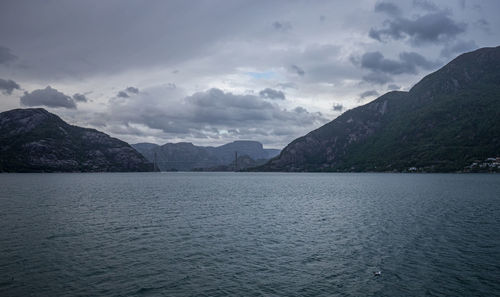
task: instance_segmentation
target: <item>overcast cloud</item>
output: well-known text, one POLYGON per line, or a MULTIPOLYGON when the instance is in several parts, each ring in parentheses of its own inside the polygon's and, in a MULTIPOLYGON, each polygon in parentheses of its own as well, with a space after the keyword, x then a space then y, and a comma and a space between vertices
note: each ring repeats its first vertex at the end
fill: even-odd
POLYGON ((380 1, 382 2, 377 2, 375 5, 375 12, 382 12, 392 16, 397 16, 401 14, 401 9, 395 4, 390 2, 386 2, 380 1))
POLYGON ((267 88, 259 92, 259 95, 264 98, 275 99, 279 99, 283 100, 286 99, 285 95, 282 91, 276 90, 269 88, 267 88))
POLYGON ((227 142, 233 139, 259 139, 268 143, 281 142, 288 142, 294 139, 292 135, 306 133, 329 120, 319 112, 310 112, 305 108, 298 106, 291 110, 285 109, 264 97, 251 94, 236 94, 215 88, 185 96, 182 90, 165 86, 140 95, 120 100, 115 100, 106 112, 110 116, 104 125, 116 133, 125 135, 132 134, 139 137, 147 137, 152 134, 179 141, 192 140, 197 143, 204 143, 208 140, 218 140, 222 142, 227 142), (156 94, 167 94, 164 99, 156 94))
POLYGON ((0 91, 5 94, 10 95, 15 89, 19 90, 20 88, 20 86, 15 82, 11 80, 8 80, 0 79, 0 91))
POLYGON ((89 99, 85 96, 87 95, 77 93, 72 96, 72 99, 78 102, 87 102, 88 100, 89 99))
POLYGON ((57 108, 64 108, 75 109, 76 105, 75 101, 70 97, 49 86, 44 89, 35 90, 30 93, 26 92, 20 97, 20 101, 21 105, 30 107, 37 106, 41 106, 57 108))
POLYGON ((379 96, 379 93, 377 91, 373 90, 368 90, 370 91, 366 91, 360 94, 360 98, 363 99, 367 98, 368 97, 372 97, 379 96))
POLYGON ((440 64, 431 62, 418 53, 412 52, 403 52, 399 54, 398 60, 393 60, 384 58, 383 54, 377 51, 375 52, 369 52, 364 54, 361 58, 361 67, 377 72, 381 72, 389 74, 403 74, 407 73, 416 75, 418 68, 429 70, 440 64))
POLYGON ((7 64, 15 60, 16 60, 17 57, 11 53, 10 49, 6 48, 7 47, 0 46, 0 64, 7 64))
POLYGON ((399 17, 393 19, 389 19, 384 22, 384 27, 379 29, 375 28, 371 28, 369 35, 376 40, 381 41, 388 39, 392 39, 397 40, 406 38, 413 44, 418 46, 427 43, 435 43, 444 42, 453 39, 458 35, 466 31, 467 24, 463 22, 455 22, 449 15, 449 11, 442 11, 438 12, 433 12, 419 16, 414 19, 399 17))
POLYGON ((281 148, 290 141, 335 118, 343 111, 365 103, 390 90, 407 90, 422 77, 442 66, 461 53, 483 47, 500 45, 498 13, 500 2, 495 0, 415 0, 393 1, 384 0, 290 1, 198 0, 194 2, 177 0, 151 1, 114 0, 62 1, 6 0, 0 2, 0 112, 16 107, 39 106, 47 108, 73 124, 96 128, 131 143, 145 141, 160 143, 190 140, 196 144, 217 145, 239 139, 249 139, 263 142, 266 147, 281 148), (370 94, 360 103, 360 94, 370 94))

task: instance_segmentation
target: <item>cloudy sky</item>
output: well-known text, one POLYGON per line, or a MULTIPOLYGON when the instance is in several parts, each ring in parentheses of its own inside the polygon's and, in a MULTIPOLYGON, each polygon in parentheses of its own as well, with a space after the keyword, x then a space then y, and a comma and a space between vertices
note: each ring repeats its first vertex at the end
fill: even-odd
POLYGON ((271 148, 278 148, 333 119, 346 110, 364 104, 391 90, 407 90, 425 75, 439 68, 461 53, 483 47, 500 45, 500 0, 466 0, 433 1, 428 0, 388 1, 363 0, 293 1, 226 0, 166 1, 87 0, 83 1, 45 1, 1 0, 0 5, 0 111, 23 107, 44 107, 72 124, 95 128, 131 143, 140 142, 160 143, 186 141, 201 145, 217 145, 240 139, 256 140, 271 148))

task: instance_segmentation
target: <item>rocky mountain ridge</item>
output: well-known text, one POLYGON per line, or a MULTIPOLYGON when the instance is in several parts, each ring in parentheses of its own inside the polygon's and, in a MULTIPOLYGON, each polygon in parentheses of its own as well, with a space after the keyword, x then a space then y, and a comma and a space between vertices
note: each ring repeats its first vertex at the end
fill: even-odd
MULTIPOLYGON (((169 143, 161 145, 146 143, 131 144, 134 148, 150 161, 154 163, 156 155, 156 165, 163 171, 184 171, 209 169, 218 168, 225 168, 235 160, 235 152, 241 157, 246 156, 255 161, 260 160, 258 163, 251 163, 256 165, 261 164, 263 160, 267 160, 279 154, 280 150, 274 149, 264 149, 262 143, 255 141, 236 141, 216 147, 205 146, 197 146, 191 143, 186 142, 174 143, 169 143)), ((245 158, 247 164, 251 164, 245 158)))
POLYGON ((95 172, 110 171, 114 172, 133 171, 153 171, 153 165, 126 143, 96 130, 69 125, 56 115, 41 108, 30 108, 28 109, 16 109, 0 113, 0 172, 95 172))
POLYGON ((390 92, 365 105, 347 111, 337 118, 321 127, 295 140, 283 149, 281 154, 256 170, 271 171, 407 171, 411 168, 416 171, 435 172, 452 172, 461 171, 475 160, 500 156, 500 47, 481 49, 461 55, 437 71, 426 76, 408 92, 390 92))

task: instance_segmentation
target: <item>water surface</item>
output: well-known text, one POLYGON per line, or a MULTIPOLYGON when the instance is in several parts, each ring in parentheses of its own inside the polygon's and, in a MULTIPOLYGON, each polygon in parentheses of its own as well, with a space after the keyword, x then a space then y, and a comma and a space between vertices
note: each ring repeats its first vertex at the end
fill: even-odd
POLYGON ((189 173, 104 173, 100 174, 0 174, 0 296, 356 296, 500 296, 500 175, 376 174, 189 173), (378 278, 372 275, 378 270, 383 272, 378 278))

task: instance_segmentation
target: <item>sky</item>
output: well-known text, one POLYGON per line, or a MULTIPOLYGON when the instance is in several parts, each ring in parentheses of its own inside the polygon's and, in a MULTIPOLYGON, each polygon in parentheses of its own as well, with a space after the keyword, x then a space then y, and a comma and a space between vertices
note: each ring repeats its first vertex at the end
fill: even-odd
POLYGON ((500 0, 453 0, 445 1, 415 0, 399 1, 351 0, 305 1, 223 0, 161 0, 140 1, 118 0, 52 1, 1 0, 0 5, 0 112, 16 108, 43 107, 72 124, 96 129, 130 143, 147 142, 162 144, 169 142, 191 142, 197 145, 219 145, 237 140, 253 140, 262 142, 267 148, 282 148, 295 139, 334 119, 347 110, 367 103, 390 90, 407 91, 423 77, 445 65, 459 54, 480 48, 500 45, 500 0))

